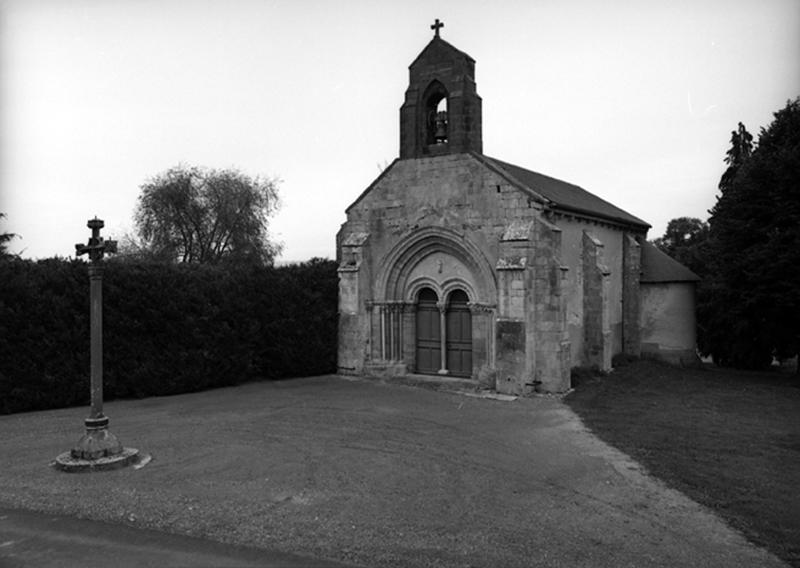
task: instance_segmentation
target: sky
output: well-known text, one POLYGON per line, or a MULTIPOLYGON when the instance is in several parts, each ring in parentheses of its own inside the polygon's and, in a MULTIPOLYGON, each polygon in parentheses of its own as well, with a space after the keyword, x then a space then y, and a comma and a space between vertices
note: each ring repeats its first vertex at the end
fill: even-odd
POLYGON ((283 262, 335 256, 335 237, 349 205, 399 153, 399 111, 408 83, 408 66, 434 36, 430 26, 437 17, 445 23, 441 37, 476 60, 477 91, 483 100, 483 148, 486 155, 577 184, 653 225, 648 238, 661 237, 670 219, 685 216, 707 219, 707 210, 714 205, 731 133, 740 121, 755 135, 771 122, 774 113, 800 94, 800 2, 796 0, 528 0, 524 1, 228 0, 0 0, 0 213, 0 231, 17 233, 9 248, 25 258, 73 257, 74 244, 88 240, 87 219, 103 218, 107 239, 134 232, 133 214, 142 183, 178 164, 238 169, 249 175, 280 179, 281 208, 269 224, 272 237, 283 244, 283 262))

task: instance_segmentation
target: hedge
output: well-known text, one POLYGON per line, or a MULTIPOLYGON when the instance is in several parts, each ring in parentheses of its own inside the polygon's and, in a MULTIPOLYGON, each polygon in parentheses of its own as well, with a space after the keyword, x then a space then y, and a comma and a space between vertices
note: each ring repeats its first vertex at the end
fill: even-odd
MULTIPOLYGON (((103 282, 104 336, 104 399, 185 393, 258 379, 275 379, 323 374, 336 371, 337 279, 335 262, 317 259, 307 263, 276 268, 206 266, 106 262, 103 282)), ((53 259, 38 261, 14 259, 0 262, 0 414, 86 404, 89 398, 89 280, 85 261, 53 259)))

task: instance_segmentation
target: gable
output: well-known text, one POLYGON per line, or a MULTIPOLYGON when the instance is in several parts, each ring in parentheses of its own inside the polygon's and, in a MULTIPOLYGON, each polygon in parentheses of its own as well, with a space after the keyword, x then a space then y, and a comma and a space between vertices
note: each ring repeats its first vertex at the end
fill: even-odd
POLYGON ((394 216, 402 210, 416 215, 424 208, 431 206, 452 220, 452 216, 458 210, 468 211, 471 217, 490 217, 498 219, 509 220, 516 216, 512 211, 518 207, 540 210, 546 199, 515 183, 497 169, 490 167, 475 151, 445 156, 394 160, 357 198, 345 211, 348 217, 363 205, 372 211, 391 209, 394 216))
POLYGON ((345 213, 349 214, 351 210, 355 207, 388 175, 398 162, 400 159, 395 159, 390 165, 386 167, 370 185, 345 209, 345 213))

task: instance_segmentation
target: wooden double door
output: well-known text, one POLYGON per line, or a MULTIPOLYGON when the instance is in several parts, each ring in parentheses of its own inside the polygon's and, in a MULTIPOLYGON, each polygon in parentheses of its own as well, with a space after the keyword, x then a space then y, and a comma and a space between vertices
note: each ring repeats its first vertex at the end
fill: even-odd
POLYGON ((417 300, 416 327, 416 372, 428 374, 445 374, 459 376, 472 376, 472 324, 467 295, 463 290, 454 290, 448 295, 443 311, 436 292, 430 288, 423 288, 419 293, 417 300))

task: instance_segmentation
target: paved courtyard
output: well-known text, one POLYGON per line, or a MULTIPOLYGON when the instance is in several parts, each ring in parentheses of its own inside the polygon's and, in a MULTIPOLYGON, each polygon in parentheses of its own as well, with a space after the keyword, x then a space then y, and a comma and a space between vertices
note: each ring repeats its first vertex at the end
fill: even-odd
MULTIPOLYGON (((154 456, 144 468, 93 474, 65 474, 47 465, 78 440, 87 409, 77 408, 0 417, 0 508, 33 510, 96 520, 364 566, 647 567, 651 566, 762 567, 784 566, 778 559, 748 543, 707 510, 648 476, 638 465, 585 430, 576 416, 558 399, 541 398, 500 401, 412 387, 330 377, 253 384, 195 394, 105 404, 112 430, 122 442, 154 456)), ((19 544, 0 543, 0 565, 16 558, 25 565, 19 544)))

